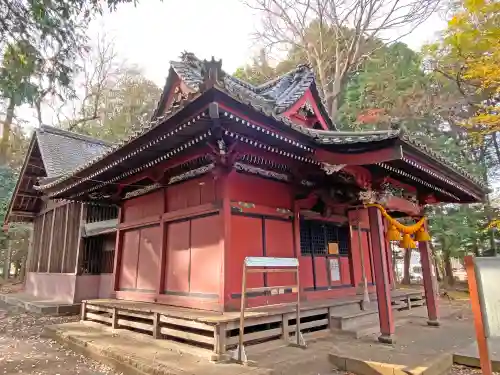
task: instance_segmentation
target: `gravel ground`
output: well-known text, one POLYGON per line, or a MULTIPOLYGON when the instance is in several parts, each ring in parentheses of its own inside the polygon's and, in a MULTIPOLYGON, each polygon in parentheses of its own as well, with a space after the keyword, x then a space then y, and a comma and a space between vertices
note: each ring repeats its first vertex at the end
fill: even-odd
MULTIPOLYGON (((50 317, 29 313, 0 301, 0 374, 63 375, 75 374, 86 375, 127 375, 122 373, 117 373, 108 367, 65 348, 54 341, 40 336, 45 325, 62 323, 79 320, 79 316, 65 317, 50 317)), ((454 366, 449 374, 458 375, 466 375, 481 374, 481 370, 460 366, 454 366)), ((3 285, 0 289, 0 293, 16 292, 19 287, 3 285)))
POLYGON ((44 325, 54 324, 77 320, 79 317, 49 317, 26 313, 19 309, 0 302, 0 374, 4 374, 61 375, 77 374, 86 375, 119 375, 108 367, 73 352, 61 346, 53 340, 41 337, 44 325))
MULTIPOLYGON (((478 374, 482 374, 481 369, 476 369, 468 367, 455 365, 452 370, 451 373, 451 374, 456 375, 467 375, 478 374)), ((494 372, 492 373, 497 375, 500 373, 496 372, 494 372)))

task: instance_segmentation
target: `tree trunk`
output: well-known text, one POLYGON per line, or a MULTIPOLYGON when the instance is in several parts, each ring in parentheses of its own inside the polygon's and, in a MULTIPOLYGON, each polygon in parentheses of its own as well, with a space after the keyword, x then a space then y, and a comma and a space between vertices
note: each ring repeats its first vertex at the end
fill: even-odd
POLYGON ((405 249, 404 252, 404 274, 402 282, 402 284, 408 285, 411 283, 410 272, 410 266, 412 249, 405 249))
POLYGON ((19 265, 18 274, 19 280, 23 282, 26 275, 27 257, 26 255, 25 257, 23 257, 19 265))
POLYGON ((430 246, 433 261, 433 265, 435 270, 436 276, 437 281, 440 282, 442 281, 441 273, 439 268, 440 258, 436 251, 432 241, 429 241, 429 248, 430 246))
POLYGON ((397 273, 396 254, 393 247, 392 243, 389 242, 389 248, 391 252, 392 258, 392 270, 393 274, 394 286, 399 282, 397 273))
MULTIPOLYGON (((486 194, 485 209, 486 214, 488 222, 489 223, 493 221, 494 217, 492 205, 491 206, 490 194, 486 194)), ((488 255, 495 256, 497 255, 495 239, 495 234, 493 228, 488 229, 490 246, 490 250, 488 255)), ((484 156, 485 152, 481 152, 483 156, 481 156, 479 162, 482 163, 483 177, 485 182, 488 183, 488 166, 484 156)), ((496 137, 494 134, 494 141, 496 141, 496 137)), ((483 148, 485 147, 483 144, 483 148)))
POLYGON ((6 113, 6 116, 2 128, 2 137, 0 140, 0 166, 3 166, 7 164, 9 153, 9 144, 11 129, 12 122, 14 117, 15 103, 13 99, 10 99, 9 102, 6 113))
POLYGON ((452 266, 451 261, 451 259, 448 252, 445 252, 444 258, 445 268, 446 279, 447 283, 449 286, 453 286, 455 281, 454 278, 452 266))
POLYGON ((4 264, 3 275, 3 277, 6 282, 9 278, 11 261, 12 248, 12 244, 11 239, 7 239, 7 248, 5 254, 4 264))

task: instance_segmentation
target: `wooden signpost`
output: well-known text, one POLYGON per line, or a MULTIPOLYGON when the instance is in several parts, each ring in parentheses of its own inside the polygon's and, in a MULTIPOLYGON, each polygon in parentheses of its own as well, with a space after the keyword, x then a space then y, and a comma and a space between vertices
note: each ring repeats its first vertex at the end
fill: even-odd
POLYGON ((482 373, 485 375, 492 375, 492 367, 488 344, 489 337, 496 337, 500 336, 500 299, 498 291, 498 284, 500 277, 500 258, 492 257, 477 258, 472 256, 465 256, 465 265, 467 273, 471 305, 474 317, 474 322, 480 362, 482 373))
MULTIPOLYGON (((300 293, 299 270, 299 262, 297 258, 256 257, 246 257, 243 264, 241 305, 239 335, 239 342, 232 358, 241 363, 247 363, 247 358, 244 346, 245 311, 246 307, 247 294, 253 292, 275 292, 279 294, 283 292, 287 289, 291 289, 296 295, 296 301, 289 303, 280 303, 279 307, 294 306, 296 310, 296 328, 295 337, 296 345, 300 347, 305 347, 305 343, 300 328, 300 293), (248 288, 246 282, 248 273, 278 273, 284 272, 295 274, 295 282, 293 285, 252 288, 248 288)), ((286 332, 285 337, 286 341, 291 344, 288 340, 288 333, 286 332)), ((268 307, 273 305, 266 305, 268 307)))

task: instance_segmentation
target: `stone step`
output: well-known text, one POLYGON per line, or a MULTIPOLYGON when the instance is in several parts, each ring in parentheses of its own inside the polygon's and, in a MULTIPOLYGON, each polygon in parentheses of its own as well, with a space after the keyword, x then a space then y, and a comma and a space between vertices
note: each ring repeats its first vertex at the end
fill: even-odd
POLYGON ((367 310, 361 311, 353 312, 349 314, 345 314, 337 316, 333 315, 331 318, 333 327, 342 330, 349 330, 362 325, 367 324, 373 324, 375 320, 378 322, 378 310, 367 310))
MULTIPOLYGON (((349 330, 337 330, 338 333, 350 337, 358 339, 362 337, 373 335, 378 335, 380 332, 380 328, 378 319, 370 323, 364 324, 349 330)), ((399 319, 396 319, 394 322, 395 327, 399 327, 407 323, 411 319, 407 318, 403 318, 399 319)))

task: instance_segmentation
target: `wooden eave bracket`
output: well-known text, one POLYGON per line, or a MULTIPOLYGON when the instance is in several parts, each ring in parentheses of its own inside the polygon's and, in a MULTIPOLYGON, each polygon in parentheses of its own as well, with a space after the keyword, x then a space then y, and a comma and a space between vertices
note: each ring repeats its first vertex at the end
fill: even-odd
POLYGON ((364 165, 371 165, 379 163, 403 159, 403 151, 401 145, 394 145, 379 150, 363 152, 354 154, 333 152, 322 149, 318 149, 314 154, 314 159, 322 163, 327 163, 333 165, 355 165, 359 166, 364 165))

